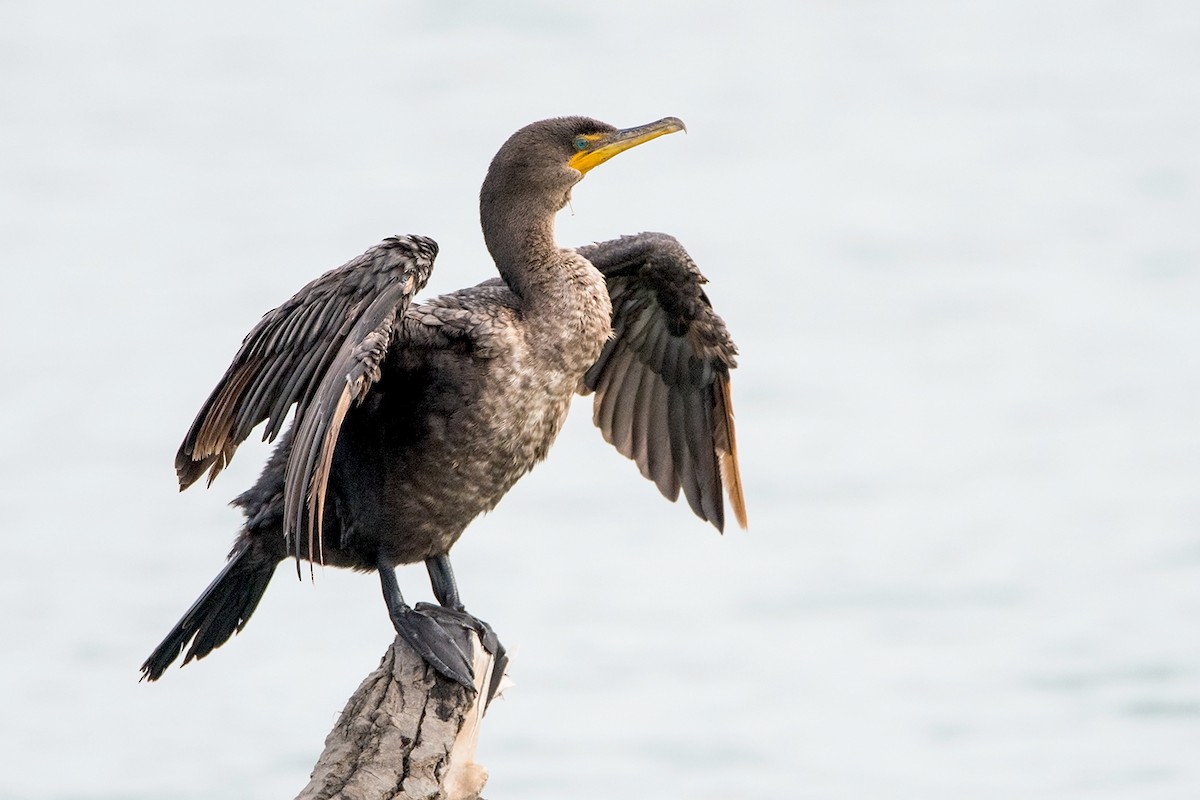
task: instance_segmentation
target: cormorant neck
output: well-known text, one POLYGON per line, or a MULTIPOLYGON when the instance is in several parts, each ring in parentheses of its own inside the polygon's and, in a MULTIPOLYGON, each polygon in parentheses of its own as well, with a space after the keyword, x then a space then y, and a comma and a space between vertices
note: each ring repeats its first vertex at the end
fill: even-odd
POLYGON ((513 291, 521 297, 527 297, 541 267, 551 263, 558 250, 555 240, 553 215, 534 218, 510 219, 507 224, 497 225, 493 217, 493 225, 484 224, 484 238, 489 251, 501 276, 513 291))
POLYGON ((531 293, 554 277, 546 270, 557 261, 558 249, 555 241, 554 222, 557 213, 569 200, 569 186, 556 198, 544 193, 511 193, 502 181, 493 180, 490 174, 480 194, 481 223, 486 245, 502 278, 518 296, 528 299, 531 293))

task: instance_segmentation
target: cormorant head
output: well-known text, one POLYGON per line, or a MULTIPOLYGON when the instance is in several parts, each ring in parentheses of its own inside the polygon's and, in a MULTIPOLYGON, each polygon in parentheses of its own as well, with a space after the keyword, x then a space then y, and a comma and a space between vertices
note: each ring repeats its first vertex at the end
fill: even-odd
POLYGON ((569 201, 571 188, 591 169, 621 152, 665 134, 685 130, 684 122, 672 116, 643 126, 620 130, 608 124, 585 117, 563 117, 532 123, 513 134, 498 151, 491 164, 481 192, 481 209, 486 217, 490 206, 494 213, 498 205, 506 204, 524 214, 557 212, 569 201))

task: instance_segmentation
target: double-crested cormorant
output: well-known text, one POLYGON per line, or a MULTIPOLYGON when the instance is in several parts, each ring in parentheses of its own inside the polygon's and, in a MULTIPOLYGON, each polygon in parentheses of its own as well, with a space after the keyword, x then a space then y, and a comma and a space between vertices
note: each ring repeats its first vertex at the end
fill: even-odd
POLYGON ((501 277, 417 305, 411 300, 429 278, 438 245, 421 236, 394 236, 310 283, 255 325, 189 430, 175 459, 181 489, 208 473, 210 484, 256 425, 266 421, 264 440, 274 440, 294 404, 294 423, 278 442, 258 482, 234 501, 247 517, 225 567, 141 667, 144 679, 156 680, 190 643, 184 662, 207 655, 247 624, 278 564, 288 557, 378 573, 393 626, 438 672, 470 687, 470 662, 439 627, 447 615, 490 635, 490 629, 464 612, 447 553, 472 519, 495 506, 514 482, 545 457, 565 418, 573 394, 595 392, 594 420, 605 436, 673 501, 681 491, 698 517, 724 528, 723 484, 739 522, 746 526, 729 389, 736 348, 700 286, 705 280, 679 242, 664 234, 642 234, 571 250, 554 244, 554 218, 586 171, 627 149, 685 127, 676 117, 623 131, 589 118, 569 117, 533 123, 512 135, 493 159, 480 193, 481 228, 501 277), (438 605, 407 606, 397 586, 396 565, 425 561, 438 605))

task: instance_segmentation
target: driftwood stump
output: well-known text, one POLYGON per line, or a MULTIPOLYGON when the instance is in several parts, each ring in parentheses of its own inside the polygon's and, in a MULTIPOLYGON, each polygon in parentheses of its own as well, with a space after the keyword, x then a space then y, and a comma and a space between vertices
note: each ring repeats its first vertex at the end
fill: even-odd
POLYGON ((366 678, 347 703, 337 723, 327 737, 324 750, 313 769, 311 780, 296 800, 476 800, 488 778, 485 769, 472 761, 482 719, 491 692, 500 686, 500 680, 492 681, 494 669, 503 670, 506 662, 485 650, 475 632, 460 629, 462 646, 473 650, 476 689, 474 693, 436 673, 398 636, 375 671, 366 678))

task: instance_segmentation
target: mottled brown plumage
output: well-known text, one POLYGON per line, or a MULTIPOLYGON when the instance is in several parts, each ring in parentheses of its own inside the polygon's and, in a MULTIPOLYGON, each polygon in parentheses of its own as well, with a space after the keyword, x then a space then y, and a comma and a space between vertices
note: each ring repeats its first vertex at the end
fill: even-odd
POLYGON ((496 155, 480 192, 483 234, 501 277, 415 305, 413 298, 429 278, 438 246, 422 236, 393 237, 311 283, 260 321, 197 416, 175 460, 182 489, 207 473, 211 482, 257 424, 266 422, 265 439, 275 439, 293 406, 296 414, 255 485, 235 500, 247 517, 226 567, 141 668, 152 681, 191 643, 183 663, 205 655, 246 624, 278 563, 288 556, 362 570, 378 570, 395 628, 442 674, 465 683, 470 669, 438 636, 432 611, 404 605, 392 569, 399 564, 426 561, 439 604, 470 624, 479 624, 463 612, 446 554, 472 519, 495 506, 512 485, 547 454, 575 393, 595 391, 595 419, 603 434, 672 500, 682 491, 698 516, 723 528, 723 485, 743 527, 745 520, 728 387, 736 350, 699 286, 704 279, 678 241, 661 234, 645 234, 569 251, 554 244, 553 221, 586 171, 626 148, 683 127, 672 118, 624 132, 591 119, 573 117, 537 122, 515 133, 496 155))

